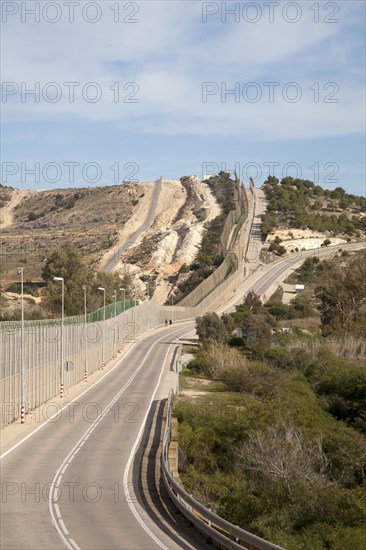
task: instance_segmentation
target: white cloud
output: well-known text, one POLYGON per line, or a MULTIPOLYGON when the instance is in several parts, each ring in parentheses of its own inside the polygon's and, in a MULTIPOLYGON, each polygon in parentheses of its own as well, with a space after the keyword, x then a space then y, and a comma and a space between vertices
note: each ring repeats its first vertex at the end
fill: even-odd
MULTIPOLYGON (((363 109, 362 72, 350 59, 356 40, 345 28, 355 17, 351 3, 342 6, 343 14, 339 24, 314 24, 312 11, 304 9, 302 21, 292 25, 280 19, 271 24, 264 19, 257 23, 222 24, 218 22, 202 24, 200 2, 157 2, 141 2, 137 24, 113 23, 112 13, 105 10, 103 19, 94 26, 77 19, 75 23, 39 24, 18 24, 14 21, 4 28, 3 44, 8 53, 3 66, 3 81, 26 82, 30 89, 34 82, 47 83, 53 81, 61 86, 64 100, 57 103, 35 103, 29 96, 24 104, 16 96, 3 106, 5 119, 10 122, 21 122, 26 126, 35 121, 49 122, 82 120, 112 123, 124 129, 137 132, 210 135, 210 133, 237 136, 250 134, 256 139, 287 139, 332 136, 362 132, 363 109), (287 103, 279 96, 273 105, 264 100, 254 104, 242 101, 238 104, 229 99, 225 104, 217 100, 217 96, 202 104, 201 93, 203 81, 226 82, 229 89, 236 83, 279 81, 282 86, 290 81, 297 81, 303 90, 303 99, 295 104, 287 103), (323 85, 322 74, 330 78, 333 70, 334 80, 342 83, 339 104, 314 103, 309 87, 316 81, 323 85), (67 89, 62 83, 71 82, 97 82, 103 91, 102 99, 97 103, 89 103, 81 98, 80 88, 76 88, 76 101, 71 105, 67 100, 67 89), (140 88, 138 93, 139 103, 114 103, 110 85, 117 83, 136 82, 140 88)), ((124 98, 131 89, 121 93, 124 98)))

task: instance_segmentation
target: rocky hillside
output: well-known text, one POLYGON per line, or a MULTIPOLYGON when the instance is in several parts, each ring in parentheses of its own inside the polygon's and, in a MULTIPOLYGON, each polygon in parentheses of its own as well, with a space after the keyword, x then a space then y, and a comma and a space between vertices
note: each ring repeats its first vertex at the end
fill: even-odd
POLYGON ((149 185, 128 184, 123 186, 53 190, 47 191, 26 191, 12 190, 4 189, 0 189, 1 219, 2 278, 3 284, 14 280, 16 266, 23 265, 28 279, 32 281, 40 280, 44 260, 50 252, 66 241, 72 242, 82 250, 88 264, 93 267, 100 261, 100 257, 114 244, 118 235, 118 229, 127 223, 139 203, 144 197, 149 185), (2 195, 9 200, 4 203, 2 195))
POLYGON ((114 269, 118 271, 125 270, 134 276, 135 283, 141 295, 149 295, 157 302, 164 303, 175 287, 173 282, 183 266, 189 266, 195 259, 200 249, 207 223, 216 217, 221 213, 221 209, 208 185, 194 176, 178 180, 164 181, 157 206, 153 223, 120 257, 118 262, 114 269))
POLYGON ((145 299, 149 293, 156 301, 164 303, 173 289, 171 277, 176 276, 183 266, 192 263, 200 249, 202 238, 206 231, 205 224, 220 215, 221 209, 210 187, 193 175, 183 180, 164 180, 160 190, 157 182, 130 184, 92 188, 80 188, 38 191, 29 190, 25 191, 0 187, 0 216, 2 264, 1 269, 2 291, 17 279, 16 266, 23 266, 26 282, 41 282, 41 273, 46 257, 64 242, 72 242, 82 251, 85 261, 92 271, 103 269, 123 274, 131 273, 138 298, 145 299), (121 254, 121 245, 128 244, 121 254))

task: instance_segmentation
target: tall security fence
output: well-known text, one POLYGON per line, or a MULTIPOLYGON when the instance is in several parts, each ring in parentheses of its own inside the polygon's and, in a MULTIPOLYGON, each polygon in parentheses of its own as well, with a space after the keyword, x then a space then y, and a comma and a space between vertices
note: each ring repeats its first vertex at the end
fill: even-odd
POLYGON ((192 307, 197 306, 203 299, 212 293, 215 289, 220 287, 223 283, 230 275, 235 276, 235 271, 242 277, 244 256, 243 250, 244 246, 243 240, 244 230, 249 218, 249 199, 252 206, 254 191, 249 192, 249 196, 246 189, 237 180, 238 204, 235 210, 231 210, 228 215, 225 223, 221 237, 221 247, 225 254, 225 258, 221 265, 207 278, 203 281, 191 292, 179 302, 179 306, 192 307))
POLYGON ((248 203, 248 199, 245 187, 241 185, 237 179, 236 184, 237 188, 236 191, 238 199, 236 208, 228 213, 224 226, 220 240, 222 252, 225 255, 234 249, 238 233, 248 215, 249 206, 248 203))
MULTIPOLYGON (((96 310, 85 315, 69 316, 64 318, 64 324, 82 324, 86 322, 88 323, 92 323, 113 317, 123 312, 136 305, 135 300, 126 300, 106 305, 105 312, 103 307, 96 310)), ((25 328, 34 327, 43 327, 56 326, 60 324, 60 319, 41 319, 39 320, 29 320, 25 321, 25 328)), ((2 321, 0 324, 0 330, 6 330, 8 331, 19 326, 19 321, 2 321)))
POLYGON ((175 321, 194 317, 203 313, 205 304, 198 308, 187 308, 164 306, 149 301, 130 308, 114 316, 114 304, 110 311, 113 315, 106 319, 85 323, 83 315, 76 319, 65 317, 62 325, 60 319, 51 321, 24 321, 24 331, 20 323, 4 323, 0 335, 0 375, 1 429, 20 417, 22 389, 22 379, 24 386, 24 401, 26 410, 31 411, 47 401, 59 395, 61 382, 64 384, 66 395, 71 386, 80 382, 110 361, 125 344, 135 340, 141 334, 170 320, 175 321))
POLYGON ((137 305, 132 301, 120 302, 106 306, 104 321, 104 307, 87 316, 86 323, 84 316, 65 317, 63 323, 59 320, 25 321, 23 327, 21 322, 3 322, 0 326, 0 376, 1 428, 19 418, 22 404, 30 412, 42 404, 60 394, 60 387, 62 382, 67 393, 70 387, 80 382, 110 361, 126 343, 134 340, 143 333, 168 321, 188 320, 215 310, 232 296, 243 280, 243 241, 245 232, 242 225, 235 243, 236 255, 235 262, 229 253, 221 267, 212 274, 209 282, 205 281, 194 290, 193 307, 188 304, 180 304, 173 306, 162 306, 151 301, 137 305))

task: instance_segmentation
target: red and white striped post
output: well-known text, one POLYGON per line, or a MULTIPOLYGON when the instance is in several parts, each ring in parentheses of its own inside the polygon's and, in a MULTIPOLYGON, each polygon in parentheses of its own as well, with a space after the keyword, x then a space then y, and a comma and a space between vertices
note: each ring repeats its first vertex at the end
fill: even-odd
POLYGON ((65 390, 64 385, 62 382, 60 385, 60 398, 64 398, 65 396, 65 390))
POLYGON ((21 406, 21 424, 24 424, 25 422, 25 407, 24 402, 21 406))

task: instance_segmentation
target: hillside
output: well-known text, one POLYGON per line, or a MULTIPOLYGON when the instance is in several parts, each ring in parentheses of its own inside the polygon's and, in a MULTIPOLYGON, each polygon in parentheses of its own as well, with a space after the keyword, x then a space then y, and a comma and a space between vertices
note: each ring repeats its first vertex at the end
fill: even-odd
MULTIPOLYGON (((130 274, 137 299, 146 299, 148 295, 162 304, 166 301, 178 280, 182 266, 191 266, 200 250, 202 241, 207 231, 207 224, 221 214, 221 207, 215 196, 214 189, 193 175, 181 180, 164 180, 160 189, 158 182, 152 182, 91 188, 60 189, 40 191, 0 188, 1 249, 2 253, 1 279, 3 291, 17 280, 16 266, 24 266, 25 282, 42 284, 42 270, 48 256, 65 242, 73 243, 81 252, 87 267, 92 272, 104 270, 123 275, 130 274)), ((15 300, 16 296, 8 294, 4 298, 15 300)))
POLYGON ((270 250, 278 254, 309 248, 316 248, 322 245, 327 238, 327 244, 340 244, 363 236, 366 230, 366 198, 346 193, 340 186, 332 191, 324 189, 310 181, 288 177, 284 178, 280 182, 277 178, 269 176, 262 186, 268 203, 267 211, 262 220, 261 230, 263 238, 267 240, 270 250))
POLYGON ((289 550, 319 550, 364 549, 366 532, 366 401, 365 289, 366 274, 365 251, 350 253, 343 251, 324 261, 309 257, 291 276, 292 283, 305 283, 305 292, 295 296, 290 305, 282 304, 279 291, 264 306, 255 292, 249 292, 233 313, 219 317, 213 312, 196 319, 196 332, 201 342, 193 346, 191 339, 184 345, 180 361, 184 367, 180 376, 180 394, 174 406, 179 425, 179 474, 186 491, 226 520, 289 550))
POLYGON ((118 229, 126 224, 142 199, 152 193, 152 184, 140 185, 131 184, 122 186, 36 191, 26 191, 12 190, 4 189, 0 189, 0 204, 4 204, 2 197, 9 198, 1 209, 1 227, 2 231, 1 242, 3 262, 1 275, 3 284, 15 280, 15 269, 17 265, 24 265, 27 279, 39 282, 44 261, 48 254, 63 242, 70 241, 82 250, 88 264, 92 267, 96 265, 102 256, 116 241, 118 234, 118 229), (21 192, 21 201, 14 204, 16 198, 21 192))

